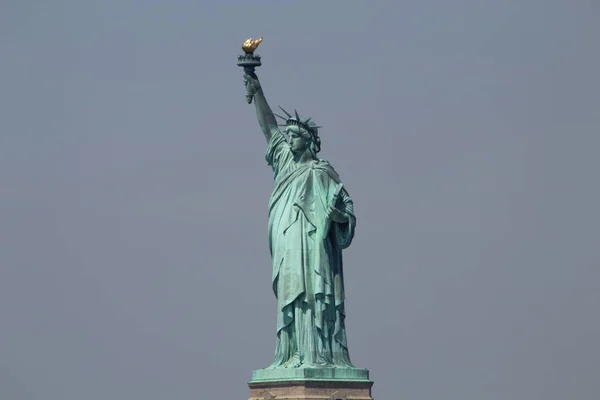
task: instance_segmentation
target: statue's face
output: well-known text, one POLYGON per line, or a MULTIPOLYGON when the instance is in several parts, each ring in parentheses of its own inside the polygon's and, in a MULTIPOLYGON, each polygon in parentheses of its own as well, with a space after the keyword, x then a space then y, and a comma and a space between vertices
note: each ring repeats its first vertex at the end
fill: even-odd
POLYGON ((289 131, 289 140, 290 148, 293 153, 303 153, 309 148, 310 142, 309 140, 305 139, 302 135, 297 132, 289 131))

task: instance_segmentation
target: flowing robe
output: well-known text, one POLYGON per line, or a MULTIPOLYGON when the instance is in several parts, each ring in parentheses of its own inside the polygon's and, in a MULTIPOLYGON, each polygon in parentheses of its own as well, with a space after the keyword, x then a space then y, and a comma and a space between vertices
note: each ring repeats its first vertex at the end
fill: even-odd
POLYGON ((353 239, 356 220, 353 211, 353 203, 335 171, 327 161, 315 160, 308 164, 297 164, 283 134, 277 130, 272 136, 266 152, 266 161, 273 168, 275 185, 269 204, 269 242, 272 259, 272 285, 277 301, 277 342, 274 360, 271 367, 329 366, 352 366, 348 352, 344 322, 344 292, 342 258, 342 249, 348 247, 353 239), (338 223, 329 219, 327 210, 330 204, 348 216, 348 223, 338 223))

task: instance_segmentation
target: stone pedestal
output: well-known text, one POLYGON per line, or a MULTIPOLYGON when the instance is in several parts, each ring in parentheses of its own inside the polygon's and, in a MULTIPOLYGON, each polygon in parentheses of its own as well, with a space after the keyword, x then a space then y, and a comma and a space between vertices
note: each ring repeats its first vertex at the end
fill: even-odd
POLYGON ((369 380, 368 370, 364 369, 345 368, 341 369, 337 368, 309 368, 305 369, 273 369, 258 370, 253 372, 253 379, 249 382, 250 392, 249 400, 374 400, 371 396, 371 389, 373 382, 369 380))

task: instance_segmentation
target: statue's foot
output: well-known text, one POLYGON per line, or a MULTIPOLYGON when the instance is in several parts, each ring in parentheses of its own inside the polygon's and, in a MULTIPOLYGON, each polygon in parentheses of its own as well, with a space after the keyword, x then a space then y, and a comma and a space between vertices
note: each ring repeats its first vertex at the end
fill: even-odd
POLYGON ((333 366, 332 362, 329 361, 322 357, 319 357, 318 361, 317 362, 318 367, 323 368, 333 367, 333 366))
POLYGON ((285 368, 299 368, 302 364, 302 362, 298 353, 296 353, 282 366, 285 368))
POLYGON ((322 366, 320 364, 313 362, 306 363, 305 361, 299 368, 321 368, 322 366))
POLYGON ((323 368, 332 367, 333 365, 332 363, 327 361, 324 357, 318 356, 316 360, 308 362, 305 359, 301 368, 323 368))

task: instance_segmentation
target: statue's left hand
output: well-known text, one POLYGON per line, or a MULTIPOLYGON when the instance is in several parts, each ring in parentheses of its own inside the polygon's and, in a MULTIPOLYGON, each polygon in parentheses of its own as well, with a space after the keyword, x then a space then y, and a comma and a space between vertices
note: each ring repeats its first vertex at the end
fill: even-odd
POLYGON ((328 213, 328 218, 335 222, 340 223, 345 223, 349 221, 349 217, 344 213, 336 208, 332 206, 329 206, 327 211, 328 213))
POLYGON ((251 94, 253 95, 258 91, 262 88, 261 87, 259 80, 256 76, 252 76, 249 74, 244 74, 243 78, 244 80, 244 84, 246 88, 247 94, 251 94))

